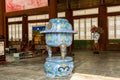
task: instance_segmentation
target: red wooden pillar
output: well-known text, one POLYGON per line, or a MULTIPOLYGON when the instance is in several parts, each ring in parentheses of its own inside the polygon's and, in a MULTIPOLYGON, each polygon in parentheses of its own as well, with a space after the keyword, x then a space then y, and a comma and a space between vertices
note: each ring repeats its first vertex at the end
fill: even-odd
POLYGON ((57 0, 48 0, 50 1, 49 10, 49 17, 50 19, 58 17, 57 16, 57 0))
POLYGON ((5 0, 0 0, 0 35, 4 35, 4 19, 5 7, 5 0))
POLYGON ((28 42, 28 21, 27 20, 28 16, 24 15, 23 17, 22 28, 22 41, 28 42))
MULTIPOLYGON (((57 18, 57 0, 48 0, 50 1, 49 4, 49 19, 56 18, 57 18)), ((58 48, 55 47, 53 48, 51 49, 53 49, 53 53, 57 52, 59 48, 57 47, 58 48)))
MULTIPOLYGON (((65 15, 67 20, 69 21, 72 26, 72 30, 73 28, 73 20, 72 15, 73 17, 72 12, 72 10, 71 9, 67 9, 66 11, 66 15, 65 15)), ((73 41, 72 44, 68 49, 68 55, 72 56, 73 55, 72 51, 73 47, 73 41)), ((74 39, 73 38, 73 40, 74 40, 74 39)))
MULTIPOLYGON (((66 16, 66 18, 72 26, 72 29, 74 29, 74 27, 73 27, 73 14, 71 9, 70 0, 68 0, 66 1, 67 4, 66 6, 67 6, 67 10, 66 10, 66 13, 65 16, 66 16)), ((75 55, 72 53, 72 50, 73 50, 73 45, 74 43, 72 42, 72 45, 68 48, 68 55, 70 55, 70 56, 75 55)), ((75 40, 73 39, 73 40, 75 40)), ((73 37, 74 38, 74 37, 73 37)))
MULTIPOLYGON (((73 19, 72 16, 73 16, 72 11, 71 9, 68 9, 66 10, 66 15, 65 16, 66 16, 66 18, 72 26, 72 29, 75 29, 73 28, 73 19)), ((72 45, 68 48, 68 55, 70 55, 71 56, 75 54, 72 53, 72 50, 73 50, 73 45, 74 43, 72 42, 72 45)), ((74 37, 73 38, 74 38, 74 37)), ((73 39, 74 40, 74 39, 73 39)))
MULTIPOLYGON (((73 17, 72 11, 73 10, 69 9, 67 10, 66 11, 66 15, 65 15, 67 20, 69 21, 71 25, 73 26, 73 20, 72 15, 73 17)), ((72 27, 72 28, 73 28, 74 27, 72 27)))
POLYGON ((100 34, 100 38, 99 43, 100 43, 100 47, 102 50, 106 50, 107 49, 108 39, 108 29, 107 16, 107 8, 104 4, 104 0, 101 0, 101 5, 99 7, 99 11, 98 22, 98 26, 102 28, 104 31, 104 32, 100 34))
MULTIPOLYGON (((73 14, 71 8, 70 2, 71 0, 66 0, 66 7, 67 7, 66 13, 65 15, 67 20, 67 19, 72 26, 72 29, 75 29, 73 28, 73 14)), ((68 55, 72 56, 73 55, 72 50, 73 50, 73 45, 74 43, 72 42, 72 45, 71 46, 69 46, 69 48, 68 48, 68 55)), ((73 38, 75 38, 73 37, 73 38)), ((73 40, 75 40, 73 39, 73 40)))
POLYGON ((4 50, 3 52, 2 50, 1 52, 2 48, 0 49, 1 53, 0 51, 0 64, 6 64, 5 52, 5 49, 6 45, 5 47, 6 41, 6 34, 4 34, 4 29, 6 29, 5 24, 4 26, 5 22, 4 24, 4 20, 5 6, 5 0, 0 0, 0 37, 1 35, 0 41, 2 46, 0 46, 4 48, 3 50, 4 50))

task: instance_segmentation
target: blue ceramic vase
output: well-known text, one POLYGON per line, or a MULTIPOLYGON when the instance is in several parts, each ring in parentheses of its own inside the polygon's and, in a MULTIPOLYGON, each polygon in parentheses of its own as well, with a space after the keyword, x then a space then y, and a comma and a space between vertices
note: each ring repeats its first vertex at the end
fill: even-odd
POLYGON ((46 38, 45 36, 46 40, 46 44, 52 47, 58 47, 62 44, 64 44, 62 43, 66 44, 67 47, 71 45, 72 43, 72 33, 76 33, 76 31, 73 31, 72 28, 71 24, 65 19, 64 19, 54 18, 56 19, 51 19, 49 22, 48 26, 46 26, 46 30, 41 32, 42 33, 46 33, 46 38))
POLYGON ((66 77, 72 74, 73 68, 74 68, 74 64, 72 58, 70 57, 65 57, 65 59, 63 59, 59 56, 55 56, 57 57, 47 58, 45 64, 44 65, 44 69, 47 77, 66 77))
POLYGON ((69 76, 72 72, 74 67, 73 58, 71 57, 65 57, 65 56, 67 53, 67 47, 71 45, 72 43, 72 35, 73 33, 77 33, 77 32, 72 30, 72 26, 71 25, 68 21, 69 20, 58 18, 53 18, 55 19, 51 19, 46 27, 45 31, 40 32, 45 34, 45 36, 47 47, 49 57, 47 58, 45 63, 44 66, 44 67, 47 77, 58 77, 69 76), (61 56, 52 57, 51 53, 52 55, 51 47, 60 47, 61 52, 61 56))

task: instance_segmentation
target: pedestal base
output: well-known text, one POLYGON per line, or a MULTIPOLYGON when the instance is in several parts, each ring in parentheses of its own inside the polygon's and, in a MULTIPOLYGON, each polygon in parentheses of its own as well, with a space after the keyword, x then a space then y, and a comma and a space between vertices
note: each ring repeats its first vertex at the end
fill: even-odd
POLYGON ((95 54, 99 54, 99 51, 94 51, 93 53, 95 54))
POLYGON ((45 64, 44 65, 44 69, 47 77, 52 77, 50 78, 59 77, 66 77, 72 74, 72 73, 74 66, 74 65, 72 57, 65 57, 65 59, 62 59, 62 57, 56 56, 57 57, 47 58, 45 64))
POLYGON ((0 65, 8 64, 7 63, 5 59, 5 55, 0 55, 0 65))

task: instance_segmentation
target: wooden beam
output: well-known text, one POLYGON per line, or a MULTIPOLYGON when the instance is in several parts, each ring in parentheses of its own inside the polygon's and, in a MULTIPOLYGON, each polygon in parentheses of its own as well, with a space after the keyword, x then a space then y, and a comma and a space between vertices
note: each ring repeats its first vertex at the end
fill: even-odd
POLYGON ((5 16, 8 17, 20 16, 25 15, 37 14, 42 13, 48 13, 49 11, 49 7, 48 6, 46 7, 37 8, 33 9, 23 10, 11 12, 5 13, 5 16))
POLYGON ((41 22, 48 22, 50 20, 48 19, 43 19, 39 20, 29 20, 28 23, 32 23, 41 22))
POLYGON ((73 16, 73 19, 77 19, 84 18, 94 17, 98 17, 98 14, 94 14, 90 15, 85 15, 77 16, 73 16))
POLYGON ((99 5, 105 5, 105 0, 100 0, 99 5))

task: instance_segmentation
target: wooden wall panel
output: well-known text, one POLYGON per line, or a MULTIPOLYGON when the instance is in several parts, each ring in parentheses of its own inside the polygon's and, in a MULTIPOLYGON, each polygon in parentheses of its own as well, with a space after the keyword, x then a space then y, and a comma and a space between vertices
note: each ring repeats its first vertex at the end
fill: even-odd
POLYGON ((120 0, 104 0, 105 4, 108 5, 116 5, 120 4, 120 0))
POLYGON ((84 8, 97 7, 99 4, 99 0, 71 0, 71 8, 74 9, 80 8, 84 8))
POLYGON ((4 15, 5 7, 4 0, 0 0, 0 35, 3 35, 3 29, 4 31, 3 27, 4 29, 4 15))

